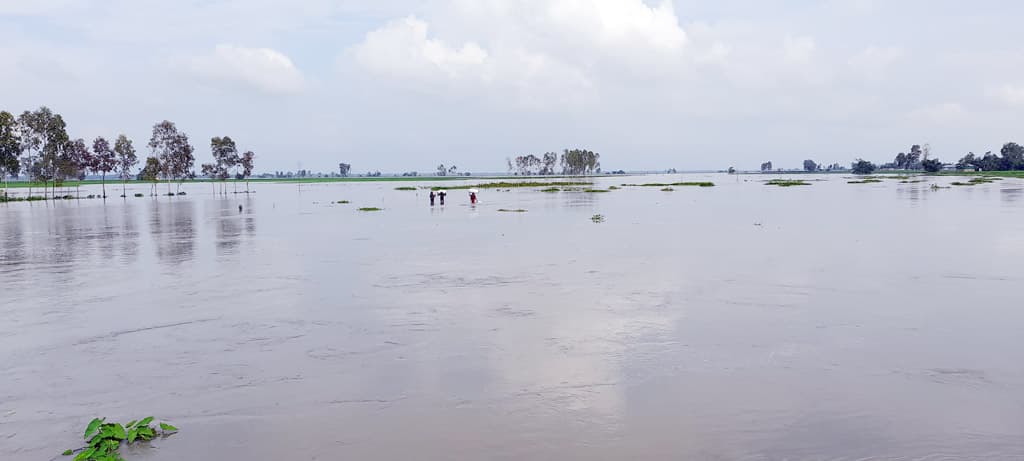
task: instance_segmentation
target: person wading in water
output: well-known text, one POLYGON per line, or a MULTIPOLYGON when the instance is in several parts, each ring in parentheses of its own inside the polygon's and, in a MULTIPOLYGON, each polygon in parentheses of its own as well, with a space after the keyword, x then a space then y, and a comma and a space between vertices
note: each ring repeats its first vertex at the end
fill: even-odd
POLYGON ((433 206, 434 206, 435 202, 435 198, 437 194, 432 190, 431 189, 429 196, 430 205, 433 206))

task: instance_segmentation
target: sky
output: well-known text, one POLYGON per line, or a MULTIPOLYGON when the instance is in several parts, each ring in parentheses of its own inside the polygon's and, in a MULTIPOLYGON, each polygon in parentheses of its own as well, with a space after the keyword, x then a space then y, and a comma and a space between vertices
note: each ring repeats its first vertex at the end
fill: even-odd
POLYGON ((197 164, 210 159, 209 138, 230 135, 241 149, 256 152, 256 172, 305 169, 334 172, 339 162, 351 163, 354 172, 432 171, 440 163, 465 171, 502 172, 509 157, 578 147, 600 152, 604 169, 757 169, 762 161, 798 169, 804 159, 847 164, 857 156, 883 163, 914 144, 929 144, 933 155, 949 163, 969 151, 984 153, 1010 141, 1024 142, 1024 39, 1019 38, 1024 2, 983 0, 437 0, 0 0, 0 109, 18 113, 45 105, 64 116, 72 137, 129 135, 143 153, 153 124, 165 119, 175 122, 196 147, 197 164))

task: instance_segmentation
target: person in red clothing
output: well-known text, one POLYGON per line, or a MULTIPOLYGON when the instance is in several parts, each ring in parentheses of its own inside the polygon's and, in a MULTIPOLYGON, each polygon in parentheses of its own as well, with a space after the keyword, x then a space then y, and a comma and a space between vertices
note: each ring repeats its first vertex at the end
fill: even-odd
POLYGON ((477 202, 477 197, 475 192, 470 192, 470 196, 471 204, 475 205, 477 202))

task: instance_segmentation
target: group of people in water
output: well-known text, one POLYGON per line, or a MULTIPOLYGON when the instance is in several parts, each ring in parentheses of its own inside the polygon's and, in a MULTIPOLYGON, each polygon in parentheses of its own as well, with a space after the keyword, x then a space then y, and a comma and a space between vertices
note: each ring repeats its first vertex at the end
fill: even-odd
MULTIPOLYGON (((430 190, 429 197, 430 205, 433 206, 435 205, 435 199, 439 199, 441 206, 445 205, 445 199, 447 195, 447 192, 443 190, 434 192, 436 191, 430 190)), ((469 195, 470 201, 473 206, 477 203, 477 196, 475 190, 470 190, 469 195)))

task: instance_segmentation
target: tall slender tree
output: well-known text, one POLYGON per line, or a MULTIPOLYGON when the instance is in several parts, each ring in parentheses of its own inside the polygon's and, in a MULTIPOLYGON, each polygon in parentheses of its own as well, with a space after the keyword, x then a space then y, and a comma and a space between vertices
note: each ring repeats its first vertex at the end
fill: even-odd
POLYGON ((142 180, 147 181, 151 183, 151 195, 156 196, 156 186, 159 176, 163 169, 158 158, 151 156, 146 158, 146 162, 140 174, 142 180))
MULTIPOLYGON (((181 181, 194 175, 193 169, 194 165, 194 149, 189 142, 188 137, 185 133, 179 132, 174 123, 166 120, 154 125, 152 135, 149 144, 153 155, 158 156, 164 178, 170 181, 178 181, 178 190, 180 191, 181 181)), ((170 183, 168 183, 168 194, 170 195, 170 183)))
MULTIPOLYGON (((236 144, 229 136, 215 137, 211 138, 211 152, 214 159, 218 175, 223 181, 230 177, 231 172, 237 167, 240 161, 236 144)), ((234 190, 237 194, 237 183, 234 190)), ((222 181, 222 191, 224 189, 222 181)))
POLYGON ((21 143, 16 119, 11 113, 4 111, 0 111, 0 176, 2 176, 4 181, 4 199, 6 200, 8 193, 8 177, 19 174, 20 170, 19 155, 21 152, 21 143))
POLYGON ((113 149, 116 156, 117 169, 122 182, 122 197, 126 198, 126 180, 130 178, 132 169, 138 162, 135 149, 131 140, 126 135, 122 134, 118 136, 113 149))
POLYGON ((242 169, 242 174, 246 182, 246 188, 245 193, 249 194, 249 178, 253 172, 254 164, 254 153, 251 151, 245 151, 241 157, 240 162, 242 169))
POLYGON ((93 162, 94 157, 83 139, 79 138, 72 141, 68 142, 60 152, 57 159, 54 177, 55 185, 59 183, 61 184, 68 179, 76 179, 76 197, 78 197, 80 181, 84 179, 85 173, 93 162))
POLYGON ((92 158, 90 164, 90 168, 93 172, 97 172, 101 174, 102 193, 104 199, 106 198, 105 185, 105 177, 107 173, 112 171, 118 166, 117 158, 114 151, 107 140, 102 137, 98 137, 93 141, 92 158))

